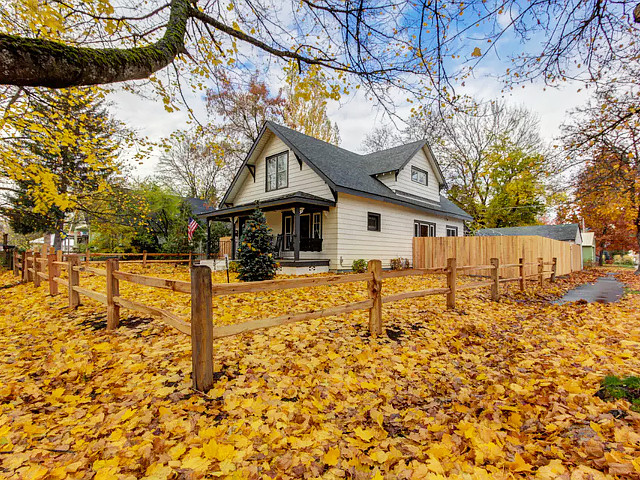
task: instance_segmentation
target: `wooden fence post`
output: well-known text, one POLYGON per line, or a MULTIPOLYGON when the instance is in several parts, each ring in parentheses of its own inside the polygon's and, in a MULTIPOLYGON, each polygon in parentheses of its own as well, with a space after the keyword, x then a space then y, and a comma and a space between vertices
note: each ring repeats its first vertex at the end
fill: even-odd
POLYGON ((89 266, 90 264, 90 252, 87 248, 85 255, 85 260, 86 266, 89 266))
POLYGON ((19 276, 18 261, 19 254, 17 248, 14 248, 13 253, 13 272, 14 276, 19 276))
POLYGON ((78 292, 73 289, 74 286, 79 286, 79 281, 80 273, 73 268, 78 267, 80 263, 78 254, 69 254, 68 257, 68 285, 69 303, 69 307, 73 309, 77 308, 80 304, 80 297, 78 292))
POLYGON ((38 273, 40 270, 40 263, 39 261, 41 256, 40 252, 34 252, 33 257, 33 279, 34 287, 40 287, 41 283, 41 279, 38 273))
POLYGON ((369 260, 368 265, 368 272, 372 274, 373 279, 368 281, 368 286, 369 298, 373 300, 373 304, 369 311, 369 328, 371 336, 375 337, 382 334, 382 275, 382 265, 380 260, 369 260))
POLYGON ((554 283, 555 283, 556 279, 557 265, 557 257, 553 257, 552 264, 551 282, 554 283))
POLYGON ((541 287, 543 286, 543 282, 544 276, 543 272, 544 268, 544 260, 541 256, 538 259, 538 271, 539 283, 541 287))
POLYGON ((200 391, 208 391, 213 385, 213 333, 212 310, 212 286, 211 269, 206 266, 197 266, 191 269, 191 332, 192 354, 192 372, 193 388, 200 391))
POLYGON ((143 268, 146 268, 147 264, 147 250, 143 251, 142 264, 143 268))
POLYGON ((59 266, 53 264, 56 262, 57 258, 55 253, 50 253, 47 257, 49 292, 51 296, 55 296, 59 293, 58 288, 58 284, 54 280, 54 278, 59 277, 59 266))
POLYGON ((192 258, 192 252, 189 252, 189 258, 188 265, 191 267, 193 265, 192 258))
POLYGON ((526 281, 525 276, 524 258, 520 258, 519 261, 519 277, 520 277, 519 281, 519 285, 520 291, 524 291, 525 289, 525 285, 526 281))
POLYGON ((500 263, 498 258, 490 258, 490 262, 493 267, 491 270, 491 277, 493 282, 491 286, 491 298, 494 302, 499 300, 499 263, 500 263))
POLYGON ((449 290, 447 294, 446 299, 447 309, 455 309, 456 295, 457 271, 457 262, 456 258, 447 258, 447 272, 446 276, 447 280, 447 286, 449 290))
POLYGON ((60 250, 55 252, 57 261, 62 262, 63 260, 63 252, 60 250))
POLYGON ((106 285, 107 307, 107 330, 114 330, 118 327, 119 319, 120 306, 115 303, 114 298, 119 296, 119 280, 113 275, 114 271, 117 271, 119 264, 118 259, 106 259, 106 285))
POLYGON ((27 251, 26 254, 24 266, 23 271, 23 280, 28 283, 30 280, 29 264, 30 260, 30 251, 27 251))
POLYGON ((27 258, 27 252, 23 250, 22 254, 21 265, 21 279, 24 283, 27 279, 26 272, 27 272, 26 268, 27 258))

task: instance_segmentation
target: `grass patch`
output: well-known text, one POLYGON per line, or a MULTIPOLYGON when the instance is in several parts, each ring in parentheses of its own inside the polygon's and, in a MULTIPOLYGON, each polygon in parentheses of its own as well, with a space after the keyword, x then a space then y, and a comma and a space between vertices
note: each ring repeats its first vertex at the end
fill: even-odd
POLYGON ((601 388, 596 394, 600 399, 610 401, 624 399, 628 400, 631 404, 631 411, 640 412, 640 377, 634 376, 628 376, 622 379, 613 375, 609 375, 604 378, 601 384, 601 388))
POLYGON ((640 294, 640 290, 635 289, 628 287, 623 287, 624 295, 635 295, 640 294))

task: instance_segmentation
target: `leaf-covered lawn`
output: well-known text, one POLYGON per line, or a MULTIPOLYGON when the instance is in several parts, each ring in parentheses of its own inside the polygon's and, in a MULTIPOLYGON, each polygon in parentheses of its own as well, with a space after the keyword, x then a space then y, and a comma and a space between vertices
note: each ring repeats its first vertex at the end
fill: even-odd
MULTIPOLYGON (((356 478, 360 479, 483 478, 640 478, 640 415, 630 410, 628 401, 606 402, 595 396, 605 375, 640 375, 640 295, 630 293, 620 303, 553 306, 546 301, 577 282, 593 280, 599 273, 582 273, 545 289, 533 288, 525 295, 511 289, 498 304, 488 300, 489 289, 459 292, 457 311, 446 311, 443 295, 384 305, 385 336, 376 340, 368 337, 366 312, 279 327, 215 341, 216 386, 207 396, 191 390, 190 339, 159 322, 122 309, 122 325, 113 335, 104 332, 105 308, 88 299, 75 313, 67 310, 65 289, 59 297, 48 297, 46 286, 20 285, 9 272, 1 273, 0 284, 0 477, 21 478, 133 479, 138 478, 356 478)), ((216 323, 225 324, 367 298, 364 283, 228 297, 214 300, 216 323)), ((189 296, 121 283, 122 296, 165 308, 189 318, 189 296)), ((386 294, 443 285, 443 277, 413 278, 384 281, 386 294)), ((146 270, 158 276, 188 279, 186 268, 154 267, 146 270)), ((80 284, 104 291, 104 279, 82 275, 80 284)), ((629 272, 621 275, 633 289, 639 289, 637 279, 629 272)))

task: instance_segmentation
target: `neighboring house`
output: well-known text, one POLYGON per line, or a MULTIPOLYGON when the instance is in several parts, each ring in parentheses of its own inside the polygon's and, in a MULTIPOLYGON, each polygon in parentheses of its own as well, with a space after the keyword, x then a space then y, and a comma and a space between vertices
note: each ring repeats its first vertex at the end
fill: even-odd
POLYGON ((568 242, 579 245, 583 245, 583 240, 582 233, 578 224, 561 224, 559 225, 541 225, 517 227, 495 228, 480 229, 476 233, 477 236, 540 236, 556 240, 568 242))
POLYGON ((582 252, 583 264, 589 262, 596 262, 596 247, 595 236, 594 232, 582 232, 582 252))
POLYGON ((232 222, 232 256, 234 256, 246 220, 258 203, 275 235, 274 239, 283 273, 298 273, 349 270, 355 259, 380 259, 386 269, 394 257, 412 258, 412 237, 417 236, 464 236, 464 220, 471 220, 470 216, 439 193, 445 186, 443 175, 426 141, 420 141, 382 151, 364 155, 354 153, 271 122, 266 122, 217 209, 199 215, 208 220, 228 220, 232 222))
POLYGON ((213 207, 208 201, 193 197, 184 197, 181 199, 191 206, 192 214, 198 216, 208 211, 211 211, 213 207))
MULTIPOLYGON (((89 227, 85 222, 72 226, 65 226, 64 237, 61 246, 63 252, 71 252, 75 251, 83 245, 87 245, 89 240, 89 227)), ((39 237, 29 242, 33 248, 41 248, 45 240, 45 237, 39 237)), ((54 246, 54 234, 48 235, 48 242, 50 246, 54 246)))

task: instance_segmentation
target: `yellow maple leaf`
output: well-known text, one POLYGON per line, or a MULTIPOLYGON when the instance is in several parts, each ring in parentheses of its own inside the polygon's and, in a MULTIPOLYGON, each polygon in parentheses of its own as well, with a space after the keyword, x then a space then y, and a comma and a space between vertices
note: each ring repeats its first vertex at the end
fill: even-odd
POLYGON ((555 479, 561 475, 566 472, 566 468, 563 466, 561 461, 557 459, 554 459, 547 465, 540 467, 536 472, 536 478, 543 480, 551 480, 555 479))
POLYGON ((98 470, 96 474, 93 478, 95 480, 118 480, 117 467, 105 467, 98 470))
POLYGON ((233 457, 235 450, 234 445, 222 444, 217 443, 214 439, 203 445, 203 451, 205 455, 208 459, 214 459, 220 461, 233 457))
POLYGON ((482 55, 481 50, 479 47, 475 47, 471 54, 472 57, 479 57, 482 55))
POLYGON ((160 463, 156 463, 149 466, 146 471, 146 476, 141 479, 144 480, 164 480, 168 479, 172 475, 173 469, 166 465, 160 463))
POLYGON ((374 436, 375 438, 375 431, 371 429, 364 429, 360 427, 355 427, 354 432, 358 437, 367 442, 369 442, 374 436))
POLYGON ((185 469, 190 469, 198 473, 202 473, 206 471, 210 464, 210 460, 208 460, 199 456, 195 456, 197 457, 192 457, 182 462, 181 467, 185 469))
POLYGON ((509 463, 509 467, 512 471, 517 472, 528 472, 532 470, 533 466, 529 464, 521 457, 519 453, 516 453, 515 457, 513 462, 509 463))
POLYGON ((324 463, 330 466, 334 466, 337 465, 341 453, 339 447, 334 447, 330 449, 323 455, 323 459, 324 463))

